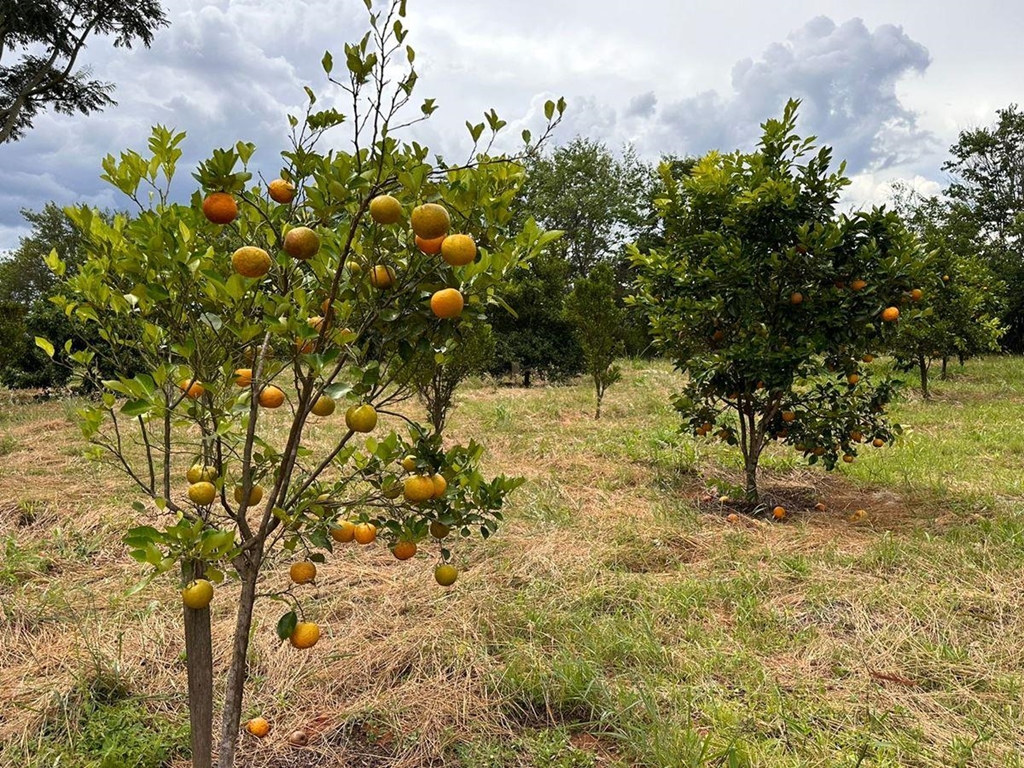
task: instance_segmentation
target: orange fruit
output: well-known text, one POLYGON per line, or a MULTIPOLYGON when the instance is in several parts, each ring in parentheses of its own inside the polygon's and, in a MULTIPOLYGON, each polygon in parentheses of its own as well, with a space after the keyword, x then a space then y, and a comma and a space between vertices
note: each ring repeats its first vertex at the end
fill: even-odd
POLYGON ((270 409, 275 409, 281 406, 285 400, 285 395, 283 391, 274 385, 269 385, 260 392, 258 399, 261 406, 270 409))
POLYGON ((860 442, 863 438, 863 434, 859 431, 855 430, 850 432, 850 438, 856 442, 860 442))
POLYGON ((851 463, 853 462, 855 458, 853 455, 849 454, 844 454, 842 458, 842 460, 846 463, 851 463))
POLYGON ((712 335, 712 340, 716 342, 720 342, 725 339, 725 332, 720 329, 715 331, 712 335))
POLYGON ((200 481, 189 486, 188 496, 191 501, 199 506, 208 506, 213 503, 216 497, 216 488, 211 482, 205 481, 200 481))
POLYGON ((738 514, 734 513, 730 513, 727 517, 727 521, 731 523, 735 523, 739 522, 739 518, 738 514))
MULTIPOLYGON (((257 504, 261 501, 264 492, 262 487, 258 485, 253 485, 250 490, 248 506, 253 506, 257 504)), ((241 504, 243 499, 243 487, 240 485, 235 487, 234 492, 234 498, 237 504, 241 504)))
POLYGON ((815 505, 815 510, 822 512, 826 511, 826 505, 822 502, 820 502, 815 505))
POLYGON ((416 466, 416 457, 413 455, 409 455, 402 459, 401 464, 406 471, 411 472, 415 470, 416 466))
POLYGON ((415 475, 405 479, 403 491, 405 500, 416 504, 433 498, 435 491, 435 486, 431 477, 423 475, 415 475))
POLYGON ((847 380, 849 384, 854 385, 858 384, 860 377, 858 373, 852 373, 847 376, 847 380))
POLYGON ((862 509, 857 509, 849 518, 850 522, 859 522, 863 520, 867 515, 866 510, 862 509))
POLYGON ((822 447, 817 447, 813 449, 812 453, 817 456, 821 456, 825 454, 825 449, 822 447))
POLYGON ((205 388, 199 381, 195 380, 183 379, 178 385, 181 390, 191 399, 199 399, 205 392, 205 388))
POLYGON ((382 265, 375 265, 370 272, 370 282, 375 288, 384 289, 391 287, 394 283, 395 279, 395 272, 393 268, 382 265))
POLYGON ((415 234, 426 240, 432 240, 447 234, 450 226, 450 217, 446 209, 441 205, 434 203, 428 203, 414 207, 411 216, 411 226, 415 234))
POLYGON ((214 587, 207 579, 199 579, 191 582, 182 590, 182 597, 184 605, 194 610, 200 610, 206 608, 212 601, 214 594, 214 587))
POLYGON ((859 279, 854 279, 850 284, 851 289, 854 291, 859 291, 865 288, 867 285, 866 281, 859 279))
POLYGON ((317 570, 316 566, 313 562, 305 561, 300 561, 292 564, 289 571, 290 579, 297 584, 305 584, 314 580, 316 576, 317 570))
POLYGON ((231 259, 233 267, 237 273, 250 278, 260 278, 267 274, 271 266, 271 258, 264 249, 253 246, 243 246, 234 252, 231 259))
POLYGON ((443 236, 436 238, 427 240, 415 235, 415 243, 418 249, 423 253, 427 255, 436 255, 442 251, 442 244, 446 238, 443 236))
POLYGON ((881 438, 876 438, 872 441, 872 445, 879 448, 885 446, 885 441, 881 438))
POLYGON ((803 301, 803 295, 799 292, 793 292, 790 297, 790 303, 794 305, 800 305, 803 301))
POLYGON ((784 411, 781 415, 783 421, 789 423, 795 421, 796 416, 795 412, 789 411, 784 411))
POLYGON ((450 527, 436 520, 430 523, 429 532, 432 537, 439 540, 447 537, 450 531, 450 527))
POLYGON ((271 728, 269 722, 265 719, 261 717, 257 717, 248 721, 246 725, 246 730, 252 735, 258 738, 263 738, 269 734, 271 728))
POLYGON ((272 181, 268 185, 268 193, 271 199, 280 204, 287 205, 294 199, 296 189, 293 184, 283 179, 278 178, 272 181))
POLYGON ((950 281, 950 276, 948 275, 943 275, 942 280, 947 283, 950 281))
POLYGON ((883 311, 881 317, 884 322, 895 322, 899 318, 900 314, 899 308, 890 306, 883 311))
POLYGON ((916 288, 910 291, 910 296, 913 301, 920 301, 923 296, 923 290, 916 288))
POLYGON ((221 191, 212 193, 205 198, 202 203, 202 210, 204 215, 210 222, 221 225, 229 224, 238 216, 238 206, 233 196, 228 193, 221 191))
POLYGON ((434 574, 436 582, 440 585, 446 587, 451 586, 457 579, 458 575, 458 571, 453 565, 447 564, 443 564, 436 567, 434 574))
POLYGON ((371 543, 376 539, 377 533, 376 527, 371 523, 357 523, 354 528, 354 538, 356 542, 362 545, 367 545, 371 543))
POLYGON ((320 637, 320 630, 317 624, 312 622, 298 622, 295 627, 289 639, 292 646, 298 649, 306 649, 310 648, 316 644, 320 637))
POLYGON ((433 498, 439 498, 445 494, 447 487, 447 480, 440 474, 433 474, 431 478, 434 490, 433 491, 433 498))
POLYGON ((772 514, 773 518, 777 520, 781 520, 785 518, 787 513, 785 509, 780 506, 776 506, 773 510, 772 514))
POLYGON ((307 260, 316 254, 320 248, 320 238, 313 230, 307 227, 301 226, 289 230, 284 238, 283 249, 288 255, 300 260, 307 260))
POLYGON ((445 238, 441 246, 442 259, 451 266, 464 266, 473 262, 476 256, 477 250, 475 242, 471 236, 463 234, 455 234, 445 238))
POLYGON ((397 542, 391 551, 398 560, 407 560, 415 556, 418 548, 415 542, 406 540, 397 542))
POLYGON ((354 432, 367 433, 371 432, 376 426, 378 419, 377 413, 374 407, 368 404, 354 405, 347 409, 345 418, 347 427, 354 432))
POLYGON ((378 195, 372 199, 369 205, 369 212, 372 219, 379 224, 388 225, 396 223, 400 220, 402 213, 402 208, 400 202, 394 197, 390 195, 378 195))
POLYGON ((186 473, 186 478, 190 484, 197 483, 201 481, 206 481, 211 482, 219 476, 217 469, 213 466, 196 463, 192 465, 186 473))
POLYGON ((871 354, 870 353, 863 355, 862 360, 862 361, 866 363, 870 363, 874 361, 875 357, 871 354))
POLYGON ((355 524, 347 520, 342 520, 330 529, 331 538, 340 543, 346 543, 350 542, 354 539, 355 531, 355 524))
POLYGON ((322 395, 317 400, 312 407, 311 411, 314 415, 322 417, 330 416, 336 410, 336 403, 332 398, 326 395, 322 395))
POLYGON ((253 371, 249 368, 242 368, 234 370, 235 380, 235 384, 240 387, 249 387, 252 383, 253 371))
POLYGON ((445 288, 434 293, 430 300, 430 305, 433 312, 438 318, 447 319, 452 319, 457 317, 462 313, 465 303, 462 295, 457 289, 451 288, 445 288))

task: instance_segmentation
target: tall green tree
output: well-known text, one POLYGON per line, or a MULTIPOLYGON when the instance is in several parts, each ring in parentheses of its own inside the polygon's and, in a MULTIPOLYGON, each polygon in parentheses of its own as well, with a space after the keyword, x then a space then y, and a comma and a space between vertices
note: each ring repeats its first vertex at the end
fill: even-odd
POLYGON ((1003 319, 1008 331, 1004 340, 1007 347, 1015 351, 1024 350, 1024 113, 1015 104, 997 111, 995 125, 962 131, 957 141, 950 149, 951 157, 942 167, 954 176, 946 192, 947 196, 962 206, 966 224, 973 225, 976 233, 977 254, 988 262, 989 267, 1006 282, 1006 298, 1003 319))
POLYGON ((621 371, 614 361, 624 353, 624 329, 625 313, 616 300, 616 285, 614 273, 609 264, 599 264, 588 276, 578 278, 566 301, 565 311, 567 317, 573 325, 582 353, 585 368, 595 387, 596 401, 595 419, 600 419, 603 398, 608 388, 620 379, 621 371))
POLYGON ((21 138, 38 115, 48 108, 63 114, 89 114, 116 103, 112 98, 113 84, 92 78, 90 68, 79 64, 79 57, 89 41, 98 36, 110 36, 115 47, 130 48, 138 42, 149 48, 156 30, 168 23, 160 3, 155 0, 1 0, 0 5, 0 62, 10 53, 21 52, 17 61, 0 65, 0 144, 21 138))
POLYGON ((897 430, 884 415, 895 386, 889 378, 863 366, 862 358, 884 346, 883 329, 909 320, 916 312, 899 309, 900 299, 915 286, 919 262, 916 242, 895 213, 878 210, 848 216, 837 213, 840 192, 848 183, 844 164, 831 171, 832 151, 796 135, 798 102, 790 101, 782 118, 766 121, 756 152, 705 155, 680 182, 666 172, 666 246, 646 254, 633 250, 639 273, 637 301, 649 310, 656 339, 688 379, 674 402, 689 429, 697 435, 713 435, 742 450, 746 496, 751 503, 759 501, 758 468, 764 448, 774 440, 795 446, 811 461, 832 469, 840 459, 853 462, 865 438, 879 447, 891 441, 897 430))

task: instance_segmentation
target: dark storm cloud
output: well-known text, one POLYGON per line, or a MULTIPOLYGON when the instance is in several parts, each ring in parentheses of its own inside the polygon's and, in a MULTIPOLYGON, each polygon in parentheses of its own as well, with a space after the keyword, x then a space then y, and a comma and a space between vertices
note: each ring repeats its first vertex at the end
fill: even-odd
POLYGON ((931 63, 927 48, 911 39, 900 26, 883 25, 872 31, 858 18, 838 25, 824 16, 813 19, 789 35, 786 41, 770 45, 756 61, 748 58, 737 62, 732 71, 732 93, 724 96, 711 90, 667 105, 661 110, 655 136, 685 152, 698 153, 714 148, 749 147, 757 138, 761 121, 780 114, 784 103, 791 97, 802 99, 799 129, 804 135, 814 134, 835 147, 838 156, 847 160, 851 171, 878 170, 910 162, 931 148, 932 136, 918 125, 916 114, 900 103, 895 84, 912 73, 923 73, 931 63))

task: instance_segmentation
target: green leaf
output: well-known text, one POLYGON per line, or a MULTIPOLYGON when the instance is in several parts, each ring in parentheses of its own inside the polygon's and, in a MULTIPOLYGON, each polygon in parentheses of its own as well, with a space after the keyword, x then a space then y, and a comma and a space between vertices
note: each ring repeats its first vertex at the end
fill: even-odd
POLYGON ((333 68, 333 57, 330 51, 326 51, 322 59, 321 63, 325 73, 329 75, 333 68))
POLYGON ((145 414, 152 408, 152 405, 149 401, 142 399, 127 401, 121 409, 121 412, 128 416, 139 416, 145 414))
POLYGON ((298 618, 295 611, 290 611, 282 616, 277 623, 276 630, 278 637, 282 640, 286 640, 290 638, 298 622, 298 618))
POLYGON ((49 341, 42 337, 37 336, 35 339, 35 344, 46 353, 48 357, 53 358, 55 351, 54 346, 49 341))

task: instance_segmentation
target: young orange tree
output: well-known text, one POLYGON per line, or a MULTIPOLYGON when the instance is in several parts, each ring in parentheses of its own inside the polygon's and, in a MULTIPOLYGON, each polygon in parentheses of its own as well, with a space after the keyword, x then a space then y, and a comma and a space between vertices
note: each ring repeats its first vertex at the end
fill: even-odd
MULTIPOLYGON (((555 237, 528 221, 517 234, 509 231, 509 205, 524 180, 521 165, 476 144, 506 126, 492 110, 484 123, 468 124, 475 145, 469 162, 457 167, 430 160, 426 146, 397 139, 398 129, 428 117, 435 107, 429 98, 411 118, 405 115, 416 83, 401 1, 369 15, 370 31, 357 43, 345 46, 346 75, 337 78, 330 53, 322 61, 329 80, 344 91, 351 111, 317 110, 313 90, 303 119, 291 117, 292 141, 280 179, 254 185, 247 168, 255 148, 247 143, 215 151, 194 175, 202 187, 187 205, 171 203, 170 190, 185 135, 157 127, 146 156, 130 151, 103 161, 104 177, 138 205, 135 215, 107 221, 86 207, 70 212, 84 239, 87 256, 59 301, 67 315, 96 329, 104 345, 68 353, 83 370, 93 370, 96 355, 109 355, 116 370, 145 370, 102 381, 102 401, 79 412, 93 455, 122 469, 150 502, 133 505, 150 523, 130 529, 125 538, 133 557, 151 568, 144 583, 161 574, 179 574, 183 597, 194 767, 213 765, 213 684, 210 607, 237 612, 216 755, 220 768, 233 766, 242 709, 249 638, 256 595, 268 593, 287 604, 276 632, 298 650, 314 646, 321 635, 314 616, 302 615, 301 591, 336 544, 385 539, 398 559, 408 559, 428 542, 436 554, 435 579, 446 587, 456 581, 452 539, 495 532, 505 497, 521 482, 503 476, 487 480, 478 471, 480 445, 453 446, 393 409, 409 395, 407 367, 428 351, 439 355, 459 341, 461 317, 481 318, 498 296, 503 275, 543 251, 555 237), (324 133, 343 122, 351 126, 351 148, 320 151, 324 133), (333 421, 344 424, 327 448, 309 442, 309 425, 333 421), (216 585, 238 582, 218 600, 216 585), (292 560, 287 588, 280 568, 292 560)), ((549 102, 544 140, 560 118, 565 102, 549 102)), ((65 267, 55 252, 47 260, 59 275, 65 267)), ((262 735, 265 723, 253 723, 251 732, 262 735)))
POLYGON ((831 470, 839 460, 852 461, 864 441, 881 446, 891 441, 897 428, 886 420, 885 407, 894 393, 893 381, 866 368, 890 327, 919 315, 910 299, 920 265, 915 241, 894 214, 878 210, 846 216, 835 212, 840 191, 847 183, 843 167, 830 172, 831 151, 794 134, 798 102, 790 101, 781 120, 767 121, 755 153, 707 154, 680 181, 664 168, 665 195, 660 203, 665 221, 666 246, 650 252, 632 254, 638 271, 638 302, 648 310, 657 341, 689 378, 674 403, 691 430, 699 436, 714 435, 742 449, 747 500, 758 502, 757 472, 762 451, 772 440, 788 443, 831 470))

